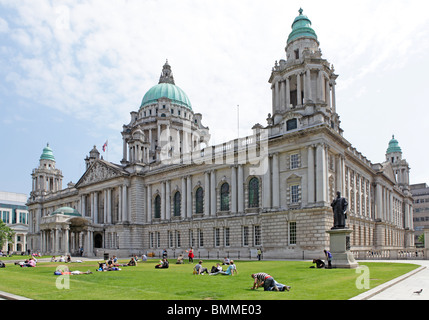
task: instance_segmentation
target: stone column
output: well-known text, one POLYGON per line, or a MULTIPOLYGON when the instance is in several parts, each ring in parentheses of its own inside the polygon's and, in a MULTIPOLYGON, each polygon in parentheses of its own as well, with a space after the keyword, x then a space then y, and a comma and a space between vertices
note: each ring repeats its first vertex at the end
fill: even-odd
POLYGON ((68 226, 64 229, 64 249, 65 255, 71 254, 70 253, 69 238, 69 234, 70 230, 68 226))
POLYGON ((93 220, 94 224, 98 224, 98 192, 94 192, 93 196, 94 202, 94 209, 93 220))
POLYGON ((186 209, 187 207, 186 214, 187 218, 189 218, 189 220, 192 216, 192 191, 191 176, 188 176, 187 179, 187 185, 186 190, 187 188, 186 199, 186 209))
POLYGON ((308 203, 314 203, 315 201, 315 174, 314 153, 314 147, 315 146, 311 145, 308 148, 308 170, 307 174, 308 180, 307 178, 308 198, 308 203))
POLYGON ((279 106, 280 105, 279 100, 280 100, 279 93, 279 83, 277 80, 275 83, 275 106, 274 110, 277 111, 280 109, 279 106))
POLYGON ((122 162, 126 162, 127 160, 127 145, 124 135, 123 138, 123 157, 122 162))
POLYGON ((280 106, 279 110, 282 111, 286 109, 285 85, 285 81, 281 81, 280 84, 280 106))
POLYGON ((336 112, 336 102, 335 87, 336 83, 335 80, 331 80, 330 82, 332 93, 331 91, 332 104, 331 102, 332 110, 335 114, 336 112))
POLYGON ((325 148, 324 144, 318 144, 316 148, 316 201, 318 202, 327 201, 326 198, 326 192, 327 194, 326 185, 327 178, 326 165, 326 161, 325 148))
POLYGON ((272 206, 277 209, 280 205, 280 173, 279 168, 278 153, 274 153, 272 159, 272 171, 273 169, 272 178, 272 182, 273 186, 272 193, 272 206))
POLYGON ((243 166, 244 165, 240 164, 238 166, 238 179, 237 183, 238 207, 238 212, 240 213, 244 212, 244 187, 243 189, 244 179, 243 166))
POLYGON ((112 224, 112 205, 111 207, 112 202, 111 198, 112 190, 113 189, 109 188, 107 190, 107 218, 106 222, 110 224, 111 222, 112 224))
POLYGON ((217 212, 216 209, 216 201, 217 203, 216 194, 216 174, 214 170, 212 170, 210 176, 211 174, 210 181, 210 185, 211 183, 210 190, 210 210, 211 216, 215 216, 217 212))
POLYGON ((290 76, 286 77, 286 102, 285 100, 286 105, 285 108, 286 110, 290 108, 290 81, 289 77, 290 76))
POLYGON ((166 181, 166 188, 165 203, 166 219, 169 220, 171 219, 171 197, 170 180, 166 181))
POLYGON ((209 216, 210 214, 210 172, 206 171, 204 174, 205 178, 204 191, 204 216, 209 216))
POLYGON ((54 230, 54 253, 57 254, 59 253, 59 229, 56 227, 54 230))
POLYGON ((148 185, 147 188, 147 211, 146 209, 147 221, 149 223, 151 223, 152 219, 152 194, 151 185, 148 185))
POLYGON ((231 166, 231 207, 230 209, 231 213, 236 213, 237 211, 237 175, 236 168, 235 166, 231 166))
POLYGON ((262 159, 265 171, 264 169, 263 182, 262 180, 263 186, 263 190, 262 188, 263 194, 263 207, 266 208, 271 208, 271 181, 270 177, 271 173, 270 166, 270 160, 268 155, 262 159))
POLYGON ((187 201, 186 182, 186 178, 184 177, 182 177, 182 185, 181 202, 181 214, 183 217, 183 219, 185 219, 187 215, 187 205, 186 207, 187 201))
POLYGON ((166 216, 166 209, 165 211, 166 203, 166 190, 165 181, 161 182, 161 220, 165 220, 166 216))
POLYGON ((122 211, 123 221, 127 221, 129 220, 128 213, 128 189, 126 184, 124 184, 122 188, 123 195, 122 198, 122 211))
MULTIPOLYGON (((297 79, 297 105, 302 105, 302 101, 301 90, 302 92, 301 85, 301 75, 299 73, 296 75, 297 79)), ((306 86, 304 85, 304 98, 307 99, 307 90, 305 88, 306 86)))

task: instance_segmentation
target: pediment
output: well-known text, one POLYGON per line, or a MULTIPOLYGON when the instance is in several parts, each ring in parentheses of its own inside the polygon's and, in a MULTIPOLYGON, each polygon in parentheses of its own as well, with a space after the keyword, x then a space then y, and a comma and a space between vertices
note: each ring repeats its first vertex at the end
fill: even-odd
POLYGON ((393 182, 396 183, 396 179, 393 168, 390 162, 388 161, 385 162, 381 164, 381 168, 382 166, 381 170, 383 174, 393 182))
POLYGON ((96 160, 86 171, 80 179, 75 186, 77 188, 82 187, 93 184, 112 179, 125 176, 128 176, 128 173, 121 168, 115 165, 103 160, 96 160))

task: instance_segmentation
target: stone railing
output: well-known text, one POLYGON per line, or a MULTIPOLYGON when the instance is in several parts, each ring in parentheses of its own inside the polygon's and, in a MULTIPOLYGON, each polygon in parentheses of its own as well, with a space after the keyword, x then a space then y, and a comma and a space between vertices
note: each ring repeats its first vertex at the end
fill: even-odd
POLYGON ((381 250, 351 250, 353 255, 356 260, 416 260, 421 260, 428 259, 426 249, 407 249, 403 250, 395 249, 383 249, 381 250))

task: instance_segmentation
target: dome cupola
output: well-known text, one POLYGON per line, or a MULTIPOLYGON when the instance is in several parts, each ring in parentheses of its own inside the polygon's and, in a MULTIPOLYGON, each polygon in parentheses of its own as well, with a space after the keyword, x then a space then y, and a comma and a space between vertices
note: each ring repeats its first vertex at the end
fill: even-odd
POLYGON ((163 67, 163 69, 160 78, 159 83, 148 90, 144 96, 142 100, 141 107, 156 103, 160 98, 167 98, 171 100, 173 104, 175 104, 186 107, 191 110, 192 110, 191 102, 186 94, 182 89, 175 85, 174 79, 172 74, 171 67, 167 60, 163 67))
POLYGON ((55 157, 54 157, 52 149, 49 146, 49 142, 45 148, 44 148, 41 157, 40 155, 40 160, 50 160, 55 161, 55 157))
POLYGON ((292 30, 288 37, 287 42, 287 44, 299 38, 312 38, 316 40, 317 42, 317 36, 315 32, 311 27, 311 23, 310 19, 306 16, 302 14, 303 10, 301 7, 299 10, 299 16, 296 17, 292 25, 292 30))

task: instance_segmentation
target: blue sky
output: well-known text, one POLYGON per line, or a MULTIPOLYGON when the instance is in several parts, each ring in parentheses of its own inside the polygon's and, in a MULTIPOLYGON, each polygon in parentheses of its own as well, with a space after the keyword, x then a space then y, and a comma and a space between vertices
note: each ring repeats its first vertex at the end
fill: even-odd
POLYGON ((236 106, 240 104, 240 136, 250 134, 252 126, 257 123, 265 125, 267 114, 271 112, 271 92, 268 80, 275 60, 284 59, 286 39, 300 7, 310 19, 319 39, 323 57, 334 65, 337 75, 337 108, 346 139, 373 163, 383 162, 388 143, 394 133, 411 168, 411 183, 429 182, 427 137, 429 133, 427 95, 429 67, 429 3, 425 1, 258 1, 254 0, 216 1, 165 0, 161 1, 86 1, 0 0, 0 180, 0 190, 30 194, 31 188, 31 170, 36 168, 44 146, 49 142, 64 177, 63 188, 71 181, 76 183, 84 172, 84 159, 94 145, 109 161, 119 163, 122 157, 122 125, 129 123, 131 111, 137 111, 144 93, 157 83, 164 62, 168 58, 177 85, 188 94, 195 112, 203 113, 203 124, 210 127, 212 145, 235 138, 237 134, 237 119, 236 106), (100 150, 106 139, 109 143, 108 155, 100 150))

